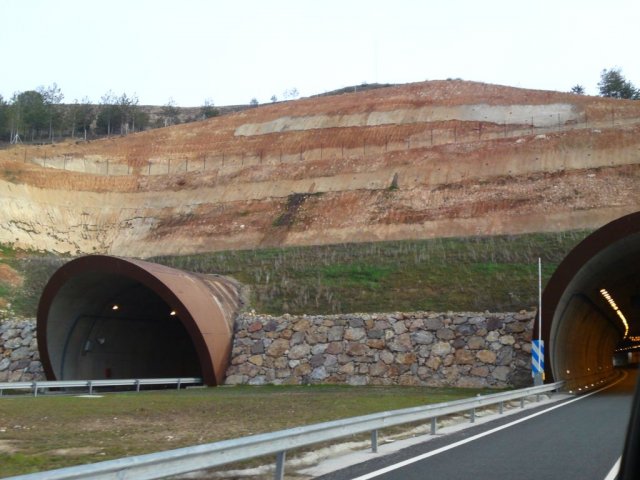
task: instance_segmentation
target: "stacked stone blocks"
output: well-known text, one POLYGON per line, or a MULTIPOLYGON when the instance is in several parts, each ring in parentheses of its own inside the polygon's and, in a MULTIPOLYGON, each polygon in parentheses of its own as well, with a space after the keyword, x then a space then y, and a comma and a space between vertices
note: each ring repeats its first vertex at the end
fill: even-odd
POLYGON ((439 313, 425 312, 382 314, 356 314, 325 316, 290 316, 275 317, 245 313, 238 318, 230 366, 227 372, 226 384, 281 384, 344 383, 354 385, 409 385, 501 388, 526 386, 531 383, 530 364, 531 336, 535 312, 498 314, 484 313, 439 313))
POLYGON ((44 380, 44 373, 39 359, 34 320, 5 320, 0 323, 0 382, 44 380))

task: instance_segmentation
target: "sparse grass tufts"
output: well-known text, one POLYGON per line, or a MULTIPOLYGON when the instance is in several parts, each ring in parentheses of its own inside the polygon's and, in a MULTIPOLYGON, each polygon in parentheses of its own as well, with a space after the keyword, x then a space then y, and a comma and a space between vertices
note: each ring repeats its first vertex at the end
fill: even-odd
POLYGON ((153 261, 195 272, 231 275, 251 288, 251 307, 262 313, 326 314, 333 313, 428 310, 489 311, 515 311, 537 305, 537 258, 543 259, 543 282, 547 281, 559 263, 575 245, 591 232, 585 231, 503 236, 442 239, 263 249, 220 252, 196 255, 155 257, 153 261))
MULTIPOLYGON (((234 277, 249 287, 251 294, 249 307, 261 313, 325 314, 336 313, 428 310, 445 311, 514 311, 535 306, 537 302, 537 258, 543 259, 543 283, 547 281, 559 263, 577 243, 588 235, 589 230, 557 233, 543 233, 513 236, 478 237, 279 248, 216 252, 196 255, 155 257, 148 260, 193 272, 222 274, 234 277)), ((0 296, 13 305, 12 309, 21 316, 34 316, 43 289, 50 276, 70 258, 29 252, 18 255, 9 247, 0 248, 0 262, 7 263, 24 277, 24 286, 16 289, 0 284, 0 296)), ((291 205, 301 205, 297 198, 291 205)))

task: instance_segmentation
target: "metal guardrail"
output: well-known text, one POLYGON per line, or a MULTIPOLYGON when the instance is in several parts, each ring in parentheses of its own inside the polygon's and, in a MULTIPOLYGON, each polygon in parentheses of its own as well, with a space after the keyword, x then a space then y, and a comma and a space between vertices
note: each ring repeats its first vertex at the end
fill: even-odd
POLYGON ((287 450, 333 440, 365 432, 371 432, 371 447, 373 452, 377 452, 378 430, 402 424, 431 420, 431 434, 436 433, 436 421, 438 417, 464 412, 470 412, 470 421, 475 422, 475 409, 498 404, 502 414, 504 402, 520 399, 520 406, 524 407, 524 398, 535 395, 537 400, 542 393, 558 390, 563 387, 564 382, 557 383, 443 403, 372 414, 229 440, 166 451, 37 473, 11 477, 15 480, 71 480, 90 479, 94 480, 157 479, 214 467, 267 455, 276 454, 275 480, 282 480, 284 473, 284 464, 287 450))
POLYGON ((176 385, 178 390, 182 386, 186 385, 201 384, 203 379, 196 377, 186 377, 184 378, 160 378, 126 379, 84 380, 42 381, 18 382, 0 382, 0 396, 2 396, 4 390, 32 390, 33 396, 37 396, 40 390, 55 388, 55 389, 84 388, 88 390, 89 394, 93 394, 94 388, 105 387, 130 386, 139 391, 141 386, 148 385, 176 385))

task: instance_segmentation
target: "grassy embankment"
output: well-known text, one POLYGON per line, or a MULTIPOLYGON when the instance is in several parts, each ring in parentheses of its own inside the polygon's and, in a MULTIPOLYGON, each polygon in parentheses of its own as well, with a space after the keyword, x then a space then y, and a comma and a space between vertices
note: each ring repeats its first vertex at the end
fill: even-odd
MULTIPOLYGON (((250 307, 261 313, 280 314, 411 311, 418 310, 445 311, 514 311, 534 307, 537 303, 537 258, 542 257, 544 283, 567 253, 590 232, 570 232, 510 236, 443 239, 246 250, 193 255, 156 257, 150 260, 190 271, 228 275, 247 285, 250 291, 250 307)), ((7 263, 24 277, 24 283, 19 289, 0 284, 0 296, 11 302, 13 311, 22 316, 34 316, 41 291, 51 274, 68 259, 29 252, 16 252, 4 246, 0 263, 7 263)))
POLYGON ((222 252, 207 254, 153 258, 157 262, 195 272, 214 272, 234 277, 251 288, 251 307, 260 313, 282 314, 408 311, 516 311, 537 306, 538 256, 543 260, 543 282, 547 281, 564 256, 590 232, 571 232, 492 237, 461 238, 371 243, 222 252))
POLYGON ((0 477, 69 466, 217 441, 376 412, 460 399, 478 394, 479 390, 421 388, 413 387, 285 386, 249 387, 245 386, 173 391, 110 394, 101 397, 86 398, 65 396, 0 398, 0 477))
POLYGON ((0 245, 0 308, 6 312, 2 316, 11 317, 15 315, 26 317, 34 317, 37 309, 37 305, 44 286, 52 274, 70 258, 66 257, 32 251, 17 250, 7 245, 0 245))

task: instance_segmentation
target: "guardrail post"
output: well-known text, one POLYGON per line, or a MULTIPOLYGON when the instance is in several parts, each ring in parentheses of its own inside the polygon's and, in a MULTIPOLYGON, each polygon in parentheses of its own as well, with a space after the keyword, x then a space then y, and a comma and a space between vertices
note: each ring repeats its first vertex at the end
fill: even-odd
POLYGON ((276 461, 276 466, 274 476, 274 480, 283 480, 284 476, 284 470, 286 455, 286 451, 282 451, 277 454, 276 461))
POLYGON ((181 378, 178 378, 177 385, 177 390, 180 390, 181 386, 181 378))
POLYGON ((140 381, 141 380, 137 379, 135 381, 136 388, 136 392, 139 392, 140 390, 140 381))
POLYGON ((377 429, 371 431, 371 447, 372 453, 377 453, 378 451, 378 431, 377 429))
POLYGON ((93 386, 92 381, 88 381, 89 393, 89 395, 92 395, 93 393, 93 386))
POLYGON ((33 396, 36 397, 37 397, 38 394, 38 390, 37 381, 34 381, 33 384, 33 396))
POLYGON ((501 416, 504 412, 504 402, 502 401, 500 402, 499 403, 499 414, 501 414, 501 416))
POLYGON ((437 417, 433 417, 431 420, 431 435, 435 435, 437 430, 437 417))
POLYGON ((536 394, 536 402, 539 402, 540 400, 540 394, 538 394, 540 393, 536 394))
POLYGON ((525 403, 525 399, 523 396, 520 400, 520 408, 524 408, 525 403))
POLYGON ((474 408, 472 408, 470 412, 470 423, 474 423, 475 421, 475 417, 476 409, 474 408))

